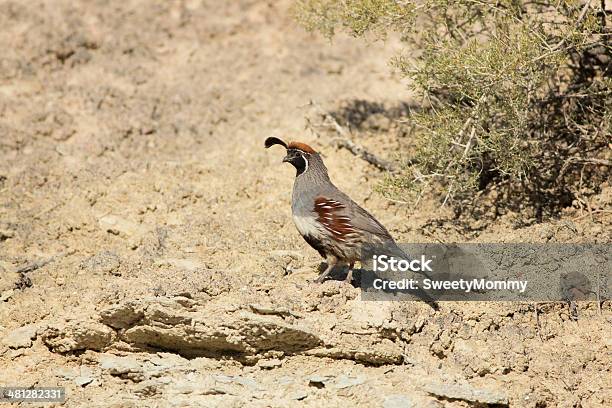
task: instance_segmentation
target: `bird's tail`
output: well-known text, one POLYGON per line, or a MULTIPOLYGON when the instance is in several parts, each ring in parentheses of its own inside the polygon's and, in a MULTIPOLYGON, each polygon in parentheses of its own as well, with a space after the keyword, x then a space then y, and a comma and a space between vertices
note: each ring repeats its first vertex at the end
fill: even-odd
MULTIPOLYGON (((371 249, 372 254, 381 255, 387 255, 388 257, 392 257, 398 261, 403 260, 410 262, 414 261, 416 259, 401 248, 394 242, 389 242, 381 246, 371 249)), ((438 310, 438 306, 436 302, 426 291, 422 289, 421 285, 417 285, 417 289, 410 292, 413 295, 429 304, 434 310, 438 310)), ((418 270, 413 272, 431 280, 432 278, 424 268, 418 270)), ((421 281, 422 284, 422 279, 416 279, 421 281)), ((370 255, 370 259, 372 259, 370 255)))
MULTIPOLYGON (((394 248, 391 254, 397 258, 411 262, 415 260, 416 259, 401 248, 396 244, 394 244, 394 248)), ((426 269, 422 267, 422 269, 415 271, 413 271, 420 274, 430 279, 432 279, 432 277, 428 274, 426 269)))

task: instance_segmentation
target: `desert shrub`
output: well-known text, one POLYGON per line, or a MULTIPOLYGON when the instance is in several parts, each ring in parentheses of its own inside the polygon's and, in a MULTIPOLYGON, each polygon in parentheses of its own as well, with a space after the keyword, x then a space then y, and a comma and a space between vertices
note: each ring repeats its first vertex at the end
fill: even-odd
POLYGON ((384 0, 298 0, 294 9, 297 20, 309 30, 316 30, 331 38, 338 30, 370 39, 382 39, 390 32, 398 32, 405 45, 405 51, 392 60, 393 65, 410 80, 410 85, 422 98, 423 109, 411 114, 407 121, 414 125, 415 154, 382 184, 381 190, 388 196, 414 199, 426 193, 435 194, 442 203, 452 203, 458 213, 474 211, 475 198, 486 196, 494 200, 497 211, 526 211, 535 221, 554 214, 564 207, 588 205, 588 197, 598 192, 609 176, 612 126, 612 64, 609 28, 606 24, 605 2, 581 2, 565 0, 550 2, 511 0, 430 0, 416 1, 384 0))

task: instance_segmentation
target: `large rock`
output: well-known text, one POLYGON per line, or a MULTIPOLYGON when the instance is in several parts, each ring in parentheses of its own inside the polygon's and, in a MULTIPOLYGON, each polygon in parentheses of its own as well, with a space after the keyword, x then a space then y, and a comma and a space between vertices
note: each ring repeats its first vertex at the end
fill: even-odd
POLYGON ((103 309, 99 315, 99 322, 77 322, 62 326, 50 326, 42 337, 52 351, 63 352, 84 349, 102 350, 113 348, 125 351, 154 351, 165 350, 188 358, 229 356, 250 363, 256 363, 260 360, 278 359, 286 355, 301 354, 338 359, 348 359, 371 365, 402 364, 406 355, 401 343, 384 336, 398 337, 388 329, 381 335, 382 328, 386 328, 389 312, 383 317, 375 316, 373 325, 369 319, 350 320, 347 324, 332 324, 331 317, 324 314, 304 316, 277 304, 262 305, 246 302, 242 306, 222 301, 200 301, 180 296, 172 297, 158 297, 126 301, 103 309))
POLYGON ((135 349, 147 349, 154 348, 172 351, 189 357, 228 354, 248 356, 271 350, 277 350, 290 353, 313 348, 321 345, 321 339, 308 328, 298 324, 285 322, 280 316, 263 316, 244 310, 229 310, 221 308, 203 307, 186 298, 175 298, 156 298, 146 299, 140 302, 130 302, 110 307, 101 312, 101 320, 107 325, 122 329, 120 339, 135 349))
POLYGON ((99 322, 76 320, 66 323, 51 324, 43 331, 42 336, 43 341, 52 351, 62 353, 80 350, 93 350, 100 351, 112 344, 116 337, 115 332, 109 327, 99 322))

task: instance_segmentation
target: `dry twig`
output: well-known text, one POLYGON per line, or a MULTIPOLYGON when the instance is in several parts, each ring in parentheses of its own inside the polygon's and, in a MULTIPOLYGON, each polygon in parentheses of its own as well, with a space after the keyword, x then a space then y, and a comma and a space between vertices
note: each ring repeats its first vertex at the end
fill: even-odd
POLYGON ((17 273, 23 274, 28 273, 43 267, 50 263, 51 263, 58 259, 75 253, 77 250, 69 250, 71 251, 64 252, 53 256, 49 258, 34 262, 23 267, 17 270, 17 273))
POLYGON ((394 166, 390 163, 379 158, 366 150, 361 146, 355 143, 349 139, 337 139, 336 144, 338 147, 346 149, 356 156, 366 161, 381 170, 390 172, 394 172, 395 170, 394 166))
POLYGON ((391 172, 396 172, 395 168, 391 163, 381 159, 372 153, 368 151, 362 146, 352 141, 350 136, 350 131, 341 126, 335 118, 331 114, 322 111, 322 110, 314 101, 310 101, 309 105, 314 106, 325 122, 326 120, 341 138, 335 138, 333 142, 337 147, 346 149, 353 154, 371 164, 380 170, 391 172))
POLYGON ((537 333, 541 341, 544 341, 541 331, 540 319, 539 318, 538 306, 537 302, 535 303, 534 304, 534 308, 536 323, 536 327, 537 333))

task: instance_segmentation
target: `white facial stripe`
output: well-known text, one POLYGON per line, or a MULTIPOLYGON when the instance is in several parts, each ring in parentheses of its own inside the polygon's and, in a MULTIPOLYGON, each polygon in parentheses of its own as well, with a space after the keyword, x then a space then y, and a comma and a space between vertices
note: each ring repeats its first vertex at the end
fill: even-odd
POLYGON ((307 159, 304 154, 300 153, 305 162, 305 168, 303 173, 307 171, 308 169, 309 163, 307 159))

